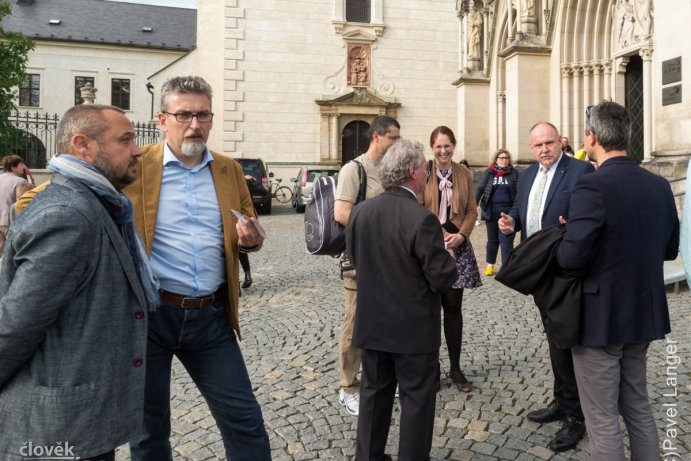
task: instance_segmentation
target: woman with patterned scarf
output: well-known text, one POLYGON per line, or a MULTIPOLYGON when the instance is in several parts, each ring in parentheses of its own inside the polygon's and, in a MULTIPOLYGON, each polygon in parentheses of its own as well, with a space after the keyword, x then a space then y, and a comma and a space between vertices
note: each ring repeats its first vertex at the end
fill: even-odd
POLYGON ((497 257, 498 249, 501 248, 502 265, 506 262, 513 247, 515 233, 507 236, 498 231, 498 222, 501 212, 508 214, 515 200, 517 187, 518 173, 512 166, 510 153, 504 149, 499 149, 494 156, 494 162, 484 173, 478 185, 476 192, 476 198, 480 207, 489 212, 489 219, 482 218, 486 221, 487 235, 486 256, 487 265, 485 275, 492 276, 495 272, 494 267, 497 257))
MULTIPOLYGON (((430 144, 435 157, 428 169, 430 173, 426 188, 419 198, 426 208, 439 217, 447 248, 456 259, 457 279, 452 288, 442 295, 443 321, 444 332, 450 360, 450 378, 461 392, 471 392, 471 384, 466 378, 460 367, 460 358, 463 326, 462 309, 463 288, 474 288, 481 285, 480 276, 477 264, 469 238, 474 227, 477 216, 477 206, 473 191, 473 182, 468 168, 458 163, 452 161, 456 140, 453 132, 447 126, 440 126, 434 129, 430 137, 430 144)), ((438 368, 438 380, 441 375, 438 368)))

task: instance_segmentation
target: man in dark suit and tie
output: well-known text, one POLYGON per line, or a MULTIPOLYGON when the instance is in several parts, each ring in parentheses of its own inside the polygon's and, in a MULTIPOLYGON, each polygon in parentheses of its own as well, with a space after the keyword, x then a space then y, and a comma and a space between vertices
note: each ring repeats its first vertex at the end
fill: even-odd
MULTIPOLYGON (((522 240, 537 231, 559 223, 560 216, 567 220, 569 213, 569 203, 575 183, 583 176, 595 170, 590 163, 574 160, 561 152, 560 136, 556 127, 550 123, 540 122, 532 127, 529 138, 530 148, 538 162, 532 165, 519 177, 516 200, 508 215, 503 214, 498 223, 501 231, 505 234, 522 231, 522 240)), ((554 377, 554 400, 545 408, 528 413, 527 418, 533 422, 546 423, 559 420, 563 421, 562 427, 547 446, 555 452, 565 451, 574 448, 585 433, 584 417, 581 409, 570 349, 559 349, 548 335, 551 364, 554 377)))
POLYGON ((646 355, 650 341, 663 338, 671 329, 663 277, 663 261, 676 259, 679 242, 679 222, 671 187, 667 181, 638 166, 627 154, 631 123, 626 108, 612 102, 606 102, 590 108, 586 113, 586 129, 585 148, 590 159, 599 165, 596 172, 579 180, 573 194, 565 234, 556 255, 559 266, 568 270, 583 270, 582 301, 580 344, 571 348, 579 391, 590 439, 590 453, 593 460, 626 460, 619 423, 621 413, 629 433, 632 460, 660 460, 658 435, 646 389, 646 355))
POLYGON ((357 300, 353 344, 362 350, 362 379, 355 460, 391 460, 384 452, 389 429, 396 385, 400 384, 401 414, 398 460, 428 460, 431 448, 435 408, 438 353, 440 345, 440 295, 452 285, 456 272, 455 261, 445 249, 439 220, 417 202, 416 195, 425 188, 428 177, 422 144, 401 139, 390 147, 381 162, 380 175, 385 192, 356 206, 351 213, 346 232, 347 251, 358 272, 357 300))

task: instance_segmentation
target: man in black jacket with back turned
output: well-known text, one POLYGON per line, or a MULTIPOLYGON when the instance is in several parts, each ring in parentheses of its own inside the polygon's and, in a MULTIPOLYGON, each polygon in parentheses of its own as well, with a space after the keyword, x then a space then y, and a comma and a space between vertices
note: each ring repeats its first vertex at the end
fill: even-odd
POLYGON ((398 461, 428 461, 432 442, 435 407, 437 372, 441 330, 440 295, 453 284, 456 274, 455 261, 445 249, 439 219, 417 203, 416 195, 425 188, 428 178, 422 144, 401 140, 389 147, 380 165, 380 176, 385 192, 354 207, 349 219, 346 234, 347 251, 358 272, 357 299, 353 344, 362 350, 362 377, 355 461, 370 460, 377 461, 391 459, 384 452, 387 439, 397 380, 400 385, 401 412, 398 461))

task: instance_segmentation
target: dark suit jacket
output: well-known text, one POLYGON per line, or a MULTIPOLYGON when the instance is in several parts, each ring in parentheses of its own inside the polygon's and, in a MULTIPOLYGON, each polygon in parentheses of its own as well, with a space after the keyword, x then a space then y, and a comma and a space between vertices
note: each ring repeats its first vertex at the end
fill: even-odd
POLYGON ((444 248, 440 223, 437 217, 420 205, 409 191, 399 188, 359 203, 351 212, 346 231, 346 241, 348 254, 358 272, 357 304, 353 340, 353 345, 360 348, 396 353, 410 354, 429 353, 438 350, 440 343, 440 294, 452 286, 456 275, 455 261, 444 248))
POLYGON ((581 344, 587 346, 600 346, 660 339, 671 330, 663 277, 663 261, 675 259, 678 253, 679 233, 679 222, 671 188, 667 181, 638 166, 629 157, 614 157, 602 163, 594 174, 585 176, 579 180, 572 196, 569 219, 565 236, 557 251, 557 260, 560 267, 572 270, 585 268, 581 325, 581 344))
MULTIPOLYGON (((543 212, 541 230, 559 223, 559 215, 567 219, 569 215, 569 203, 572 191, 576 183, 581 176, 594 171, 593 167, 590 163, 577 160, 562 154, 558 164, 549 188, 543 212)), ((519 176, 517 196, 509 215, 514 219, 516 232, 522 230, 523 226, 527 221, 527 214, 530 192, 539 168, 539 164, 535 163, 519 176)), ((525 233, 522 231, 521 240, 525 239, 525 233)))
POLYGON ((515 247, 495 278, 499 282, 523 294, 533 294, 536 306, 539 308, 546 332, 554 344, 561 348, 569 348, 579 343, 581 300, 581 280, 576 273, 562 270, 556 265, 556 252, 565 232, 565 225, 559 224, 534 233, 515 247))

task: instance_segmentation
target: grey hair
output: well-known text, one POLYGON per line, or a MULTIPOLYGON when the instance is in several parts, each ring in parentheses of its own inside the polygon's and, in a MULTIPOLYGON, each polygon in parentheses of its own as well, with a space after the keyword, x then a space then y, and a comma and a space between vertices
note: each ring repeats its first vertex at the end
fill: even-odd
POLYGON ((166 81, 161 89, 160 111, 166 111, 169 100, 172 95, 192 93, 195 94, 202 94, 208 97, 211 102, 213 94, 211 86, 201 77, 197 76, 183 76, 181 77, 174 77, 166 81))
POLYGON ((120 108, 114 106, 90 104, 85 104, 72 107, 66 111, 59 123, 56 132, 56 146, 59 153, 71 153, 71 141, 73 136, 78 133, 84 134, 93 139, 99 142, 109 126, 103 114, 104 111, 111 110, 124 114, 126 112, 120 108))
POLYGON ((597 141, 606 152, 617 150, 628 151, 631 132, 631 121, 627 109, 621 105, 614 102, 603 102, 603 103, 590 107, 590 116, 586 118, 585 132, 590 131, 597 135, 597 141))
POLYGON ((411 141, 401 138, 389 147, 380 164, 380 179, 385 190, 391 190, 406 183, 411 179, 408 170, 408 166, 422 166, 424 163, 423 145, 416 141, 411 141))

